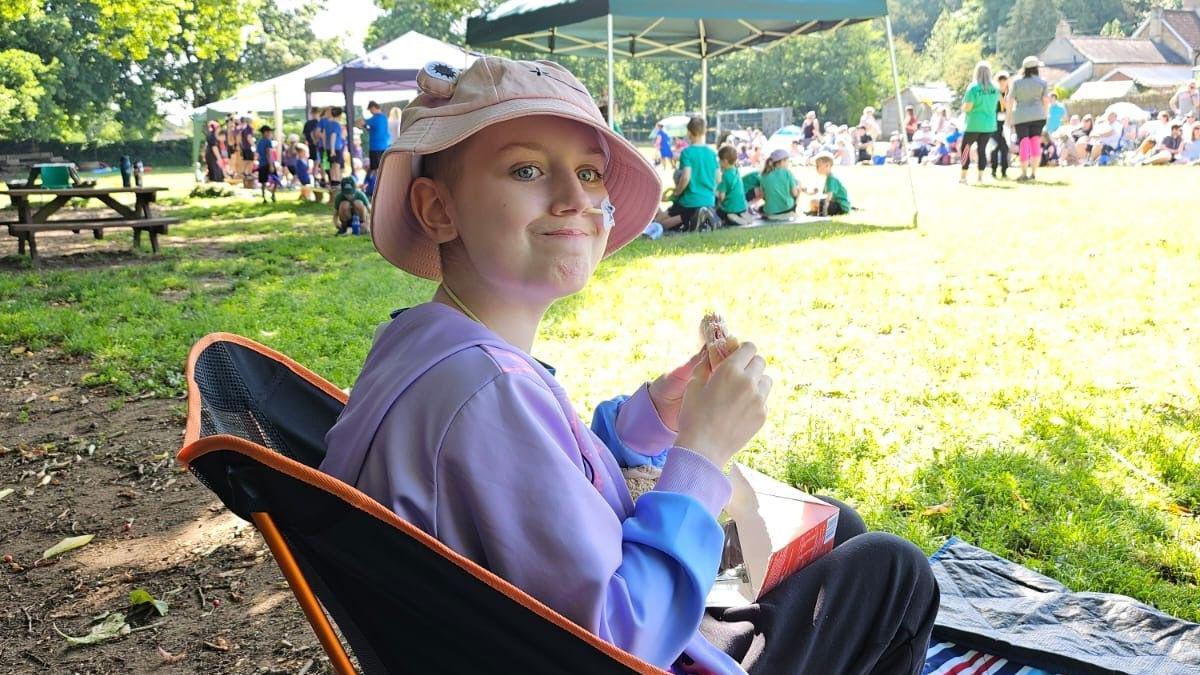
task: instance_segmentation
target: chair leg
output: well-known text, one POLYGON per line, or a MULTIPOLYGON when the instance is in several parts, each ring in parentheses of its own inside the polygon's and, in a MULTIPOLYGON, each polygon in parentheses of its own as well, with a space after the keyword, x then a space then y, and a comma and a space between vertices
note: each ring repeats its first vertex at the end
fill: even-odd
POLYGON ((133 231, 134 235, 134 249, 140 249, 141 245, 141 229, 135 227, 133 231))
POLYGON ((18 236, 18 255, 24 255, 26 250, 26 238, 24 233, 20 233, 18 236))
POLYGON ((153 253, 157 254, 159 251, 159 246, 158 237, 159 231, 157 227, 149 229, 149 235, 152 251, 153 253))
POLYGON ((269 513, 261 512, 252 512, 251 517, 255 525, 263 535, 266 542, 309 622, 330 659, 331 666, 337 675, 356 675, 355 669, 328 619, 296 562, 290 550, 269 513))

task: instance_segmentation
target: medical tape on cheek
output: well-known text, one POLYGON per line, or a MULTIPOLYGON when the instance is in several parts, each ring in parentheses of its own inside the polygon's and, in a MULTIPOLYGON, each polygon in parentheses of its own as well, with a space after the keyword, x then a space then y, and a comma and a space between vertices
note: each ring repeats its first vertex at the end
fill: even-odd
POLYGON ((615 215, 616 207, 614 206, 607 196, 601 202, 600 207, 602 212, 603 224, 606 231, 611 231, 615 225, 615 215))

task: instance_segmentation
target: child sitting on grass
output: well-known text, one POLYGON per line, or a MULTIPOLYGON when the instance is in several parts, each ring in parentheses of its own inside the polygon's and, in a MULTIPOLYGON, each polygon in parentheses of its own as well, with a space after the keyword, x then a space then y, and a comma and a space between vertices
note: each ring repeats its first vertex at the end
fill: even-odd
POLYGON ((696 229, 697 219, 702 208, 714 208, 716 204, 716 185, 718 181, 719 164, 716 152, 706 144, 706 121, 700 117, 692 117, 687 126, 690 145, 679 154, 678 167, 673 203, 666 213, 667 217, 660 221, 667 230, 682 228, 689 231, 696 229))
POLYGON ((827 153, 819 153, 814 160, 815 168, 819 176, 823 178, 822 196, 810 201, 808 215, 830 216, 848 214, 851 207, 846 189, 839 179, 832 174, 833 162, 833 157, 827 153))
POLYGON ((750 224, 750 219, 745 194, 745 188, 737 165, 737 152, 732 145, 723 145, 718 152, 720 164, 721 177, 716 192, 718 202, 717 213, 726 226, 738 226, 750 224))
POLYGON ((793 216, 797 205, 796 198, 800 193, 800 189, 789 167, 789 152, 781 148, 774 150, 768 158, 761 175, 760 181, 764 202, 762 208, 763 216, 770 220, 788 220, 793 216))
MULTIPOLYGON (((406 108, 397 138, 381 162, 372 237, 380 254, 403 271, 438 284, 431 301, 400 312, 379 331, 346 407, 325 440, 328 453, 320 469, 367 494, 463 556, 492 571, 595 635, 659 668, 720 675, 750 672, 920 673, 939 598, 928 562, 920 549, 892 535, 868 532, 850 507, 841 507, 833 551, 784 580, 752 606, 707 614, 705 606, 725 545, 718 516, 732 492, 722 468, 762 427, 771 382, 764 360, 747 341, 712 368, 703 349, 674 371, 600 406, 590 429, 581 422, 553 370, 530 356, 542 318, 553 302, 582 290, 601 261, 638 236, 660 203, 658 173, 634 146, 609 128, 585 86, 559 64, 483 57, 461 73, 442 63, 425 66, 417 81, 423 92, 406 108), (663 470, 653 489, 632 501, 616 457, 654 457, 663 470)), ((607 307, 605 321, 621 321, 621 306, 607 307)), ((565 661, 545 670, 578 671, 565 661)), ((597 354, 576 350, 576 360, 597 359, 597 354)), ((600 367, 622 368, 619 355, 600 367)))
POLYGON ((363 227, 369 228, 369 212, 370 200, 362 191, 357 188, 354 178, 347 176, 341 180, 339 192, 333 197, 333 205, 337 227, 336 236, 345 235, 348 231, 355 235, 359 235, 363 227))

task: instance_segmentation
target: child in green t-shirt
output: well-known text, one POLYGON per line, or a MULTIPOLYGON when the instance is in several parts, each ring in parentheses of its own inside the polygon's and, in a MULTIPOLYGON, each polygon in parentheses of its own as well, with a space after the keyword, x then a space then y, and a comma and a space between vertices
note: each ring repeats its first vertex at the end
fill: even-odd
POLYGON ((762 211, 766 218, 776 220, 786 220, 792 217, 797 205, 796 198, 800 193, 800 189, 788 165, 790 158, 788 150, 780 148, 772 152, 763 169, 760 182, 764 200, 762 211))
POLYGON ((717 206, 717 213, 725 226, 737 226, 750 224, 750 219, 745 194, 745 188, 739 171, 736 165, 737 161, 737 151, 732 145, 724 145, 719 149, 718 154, 720 165, 720 180, 716 188, 717 206))
POLYGON ((815 155, 814 162, 818 175, 824 178, 823 189, 823 195, 815 199, 811 200, 808 215, 818 215, 822 216, 843 215, 850 212, 851 206, 846 188, 839 179, 832 175, 832 170, 834 163, 833 154, 822 152, 815 155))
POLYGON ((703 117, 692 117, 687 126, 690 145, 679 154, 679 167, 674 192, 674 202, 667 211, 667 217, 661 221, 666 230, 682 227, 687 230, 695 229, 697 217, 701 209, 716 207, 716 187, 718 180, 719 164, 716 152, 705 144, 707 128, 703 117))
POLYGON ((365 227, 369 232, 369 214, 370 200, 358 187, 353 177, 347 176, 340 181, 340 189, 333 198, 333 206, 335 214, 335 222, 337 226, 337 235, 343 235, 350 231, 357 236, 365 227))

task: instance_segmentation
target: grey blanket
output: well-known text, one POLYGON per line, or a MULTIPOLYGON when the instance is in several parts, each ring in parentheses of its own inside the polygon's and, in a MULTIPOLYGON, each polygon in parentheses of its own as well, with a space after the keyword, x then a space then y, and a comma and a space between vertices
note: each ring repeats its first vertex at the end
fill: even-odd
POLYGON ((1123 595, 1097 593, 1075 593, 1056 581, 953 537, 930 560, 941 590, 941 604, 933 636, 1058 673, 1103 673, 1173 675, 1200 675, 1200 625, 1180 620, 1123 595))

